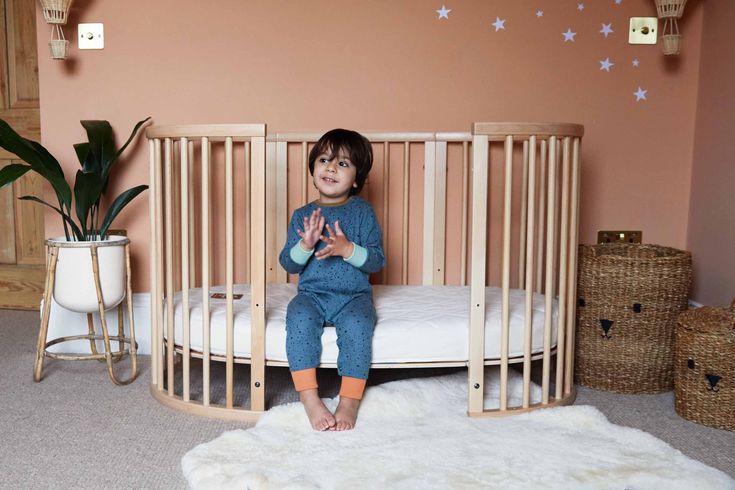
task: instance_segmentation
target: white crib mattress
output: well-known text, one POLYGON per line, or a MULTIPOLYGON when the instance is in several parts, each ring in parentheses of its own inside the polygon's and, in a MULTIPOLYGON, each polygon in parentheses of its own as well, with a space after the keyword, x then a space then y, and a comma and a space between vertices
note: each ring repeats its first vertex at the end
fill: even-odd
MULTIPOLYGON (((373 291, 378 320, 373 337, 373 363, 437 362, 464 362, 468 360, 470 288, 465 286, 387 286, 375 285, 373 291)), ((287 362, 285 321, 288 302, 296 293, 296 284, 268 284, 266 291, 266 360, 287 362)), ((250 285, 235 285, 234 292, 243 296, 234 301, 234 356, 250 358, 250 285)), ((487 287, 486 295, 485 359, 500 359, 501 319, 501 288, 487 287)), ((509 357, 523 356, 523 334, 525 327, 525 290, 510 290, 509 357)), ((210 298, 210 353, 217 355, 226 355, 226 299, 210 298)), ((190 318, 190 345, 192 350, 203 351, 202 306, 202 291, 198 288, 190 290, 189 298, 190 318)), ((544 311, 544 295, 534 293, 532 321, 532 352, 537 353, 543 351, 544 311)), ((338 353, 335 328, 327 326, 322 336, 322 363, 336 363, 338 353)), ((178 292, 175 296, 175 343, 183 345, 182 294, 178 292)), ((553 300, 552 312, 551 345, 556 346, 557 318, 557 301, 553 300)), ((210 287, 210 293, 224 293, 224 287, 210 287)))

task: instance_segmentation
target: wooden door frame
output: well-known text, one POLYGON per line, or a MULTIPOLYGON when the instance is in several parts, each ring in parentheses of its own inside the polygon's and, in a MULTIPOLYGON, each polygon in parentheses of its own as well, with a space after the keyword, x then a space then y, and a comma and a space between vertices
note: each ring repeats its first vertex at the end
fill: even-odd
MULTIPOLYGON (((25 195, 43 196, 43 180, 31 171, 8 188, 0 190, 0 308, 8 308, 38 310, 43 292, 45 274, 43 209, 36 203, 20 201, 16 198, 25 195)), ((0 48, 0 117, 26 138, 40 142, 40 121, 38 75, 38 53, 36 39, 36 0, 0 0, 0 48)), ((0 149, 0 167, 19 162, 16 156, 0 149)))

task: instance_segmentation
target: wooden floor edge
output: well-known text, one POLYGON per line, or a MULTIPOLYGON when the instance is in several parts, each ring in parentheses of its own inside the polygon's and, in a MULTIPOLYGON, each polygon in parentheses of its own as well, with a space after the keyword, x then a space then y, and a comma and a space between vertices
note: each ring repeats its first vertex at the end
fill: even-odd
POLYGON ((195 401, 190 401, 186 402, 179 397, 171 397, 164 391, 159 390, 153 383, 149 385, 151 395, 160 403, 167 407, 187 414, 229 421, 248 422, 255 423, 263 413, 263 412, 237 408, 230 409, 216 406, 204 406, 201 402, 195 401))
POLYGON ((468 416, 475 418, 490 417, 501 417, 514 415, 531 412, 536 410, 572 405, 576 399, 577 393, 576 388, 572 387, 570 393, 560 399, 544 404, 540 403, 534 404, 526 408, 518 407, 509 408, 502 411, 498 409, 488 410, 476 413, 467 411, 468 416))

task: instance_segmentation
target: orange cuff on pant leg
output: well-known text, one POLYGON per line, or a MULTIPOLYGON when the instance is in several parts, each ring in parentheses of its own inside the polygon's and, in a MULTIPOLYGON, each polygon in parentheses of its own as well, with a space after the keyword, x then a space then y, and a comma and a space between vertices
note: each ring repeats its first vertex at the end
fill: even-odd
POLYGON ((292 378, 294 383, 295 389, 298 392, 310 389, 314 389, 318 388, 316 377, 316 368, 309 368, 305 369, 291 372, 292 378))
POLYGON ((361 400, 363 395, 366 383, 365 379, 354 378, 346 376, 342 376, 340 392, 339 396, 359 400, 361 400))

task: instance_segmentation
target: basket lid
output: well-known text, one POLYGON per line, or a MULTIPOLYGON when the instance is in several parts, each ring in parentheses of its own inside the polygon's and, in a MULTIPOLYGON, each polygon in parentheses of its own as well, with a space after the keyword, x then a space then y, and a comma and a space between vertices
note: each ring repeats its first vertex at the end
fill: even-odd
POLYGON ((586 244, 579 244, 579 253, 584 257, 606 260, 623 260, 628 261, 651 260, 662 261, 671 260, 675 261, 686 260, 690 260, 691 252, 654 244, 607 243, 590 245, 586 244))
POLYGON ((693 331, 720 334, 725 335, 730 334, 735 335, 735 313, 731 309, 719 307, 704 306, 704 307, 689 310, 684 312, 679 316, 678 325, 682 328, 693 331))

